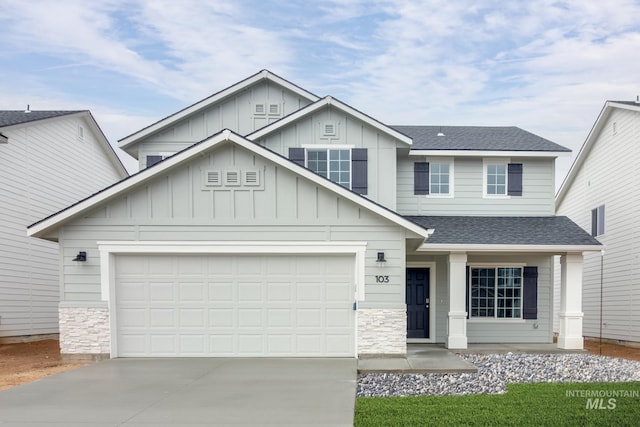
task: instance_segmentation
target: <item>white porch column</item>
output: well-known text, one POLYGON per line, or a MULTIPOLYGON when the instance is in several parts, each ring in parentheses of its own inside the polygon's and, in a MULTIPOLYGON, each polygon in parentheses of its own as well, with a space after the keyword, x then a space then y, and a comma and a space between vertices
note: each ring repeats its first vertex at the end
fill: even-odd
POLYGON ((449 306, 446 347, 452 349, 467 349, 467 330, 466 293, 466 267, 467 257, 466 253, 449 253, 449 306))
POLYGON ((583 349, 583 343, 582 324, 583 320, 582 301, 583 253, 568 253, 560 258, 561 267, 561 286, 560 307, 559 316, 560 324, 558 340, 558 348, 567 349, 583 349))

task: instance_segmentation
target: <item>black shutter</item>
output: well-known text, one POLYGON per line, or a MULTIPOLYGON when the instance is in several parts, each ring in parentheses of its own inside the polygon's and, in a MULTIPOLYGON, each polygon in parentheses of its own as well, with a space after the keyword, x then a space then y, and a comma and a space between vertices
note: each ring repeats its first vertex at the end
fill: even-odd
POLYGON ((597 214, 597 208, 591 210, 591 235, 595 237, 597 234, 598 229, 597 228, 598 215, 597 214))
POLYGON ((367 154, 367 148, 354 148, 351 152, 352 169, 351 173, 352 183, 352 191, 362 195, 366 195, 368 190, 368 177, 367 154))
POLYGON ((162 161, 163 160, 163 156, 159 155, 150 155, 146 156, 146 163, 147 163, 146 167, 150 167, 162 161))
POLYGON ((537 319, 537 293, 538 271, 537 267, 533 266, 529 266, 523 268, 523 319, 537 319))
POLYGON ((469 311, 470 304, 470 300, 469 302, 470 296, 470 271, 468 265, 466 268, 466 288, 465 286, 466 292, 466 298, 465 296, 466 305, 467 319, 469 319, 470 315, 470 309, 469 311))
POLYGON ((522 196, 522 180, 523 164, 508 164, 508 190, 507 194, 513 196, 522 196))
POLYGON ((414 195, 429 195, 429 162, 414 162, 414 195))
POLYGON ((305 148, 291 147, 289 149, 289 159, 294 162, 301 166, 305 166, 305 148))

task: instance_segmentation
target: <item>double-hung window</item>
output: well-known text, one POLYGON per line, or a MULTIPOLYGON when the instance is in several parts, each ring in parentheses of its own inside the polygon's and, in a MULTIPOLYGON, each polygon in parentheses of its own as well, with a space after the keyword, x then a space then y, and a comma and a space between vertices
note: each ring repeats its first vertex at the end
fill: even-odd
POLYGON ((347 149, 322 149, 320 150, 312 149, 307 150, 307 167, 318 174, 327 178, 347 188, 351 188, 351 150, 347 149))
POLYGON ((449 159, 439 158, 429 162, 414 162, 414 194, 419 195, 453 197, 453 159, 449 159))
POLYGON ((485 197, 518 196, 523 196, 523 165, 520 163, 509 163, 508 160, 499 160, 485 159, 484 164, 484 184, 483 193, 485 197))
POLYGON ((469 286, 470 318, 487 319, 522 319, 523 275, 523 267, 470 267, 469 286))

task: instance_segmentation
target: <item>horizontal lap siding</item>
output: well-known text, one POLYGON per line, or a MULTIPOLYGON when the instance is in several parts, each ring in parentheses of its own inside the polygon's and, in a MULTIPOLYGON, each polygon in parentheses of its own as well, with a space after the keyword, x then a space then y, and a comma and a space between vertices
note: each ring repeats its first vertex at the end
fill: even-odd
POLYGON ((602 337, 610 339, 640 341, 640 320, 638 314, 640 303, 640 247, 638 243, 640 236, 640 221, 637 214, 640 210, 640 191, 638 187, 640 172, 637 166, 640 159, 640 148, 637 143, 640 138, 640 113, 630 111, 614 109, 610 117, 605 120, 602 128, 586 159, 558 208, 558 214, 568 216, 587 231, 591 232, 591 210, 605 204, 605 233, 597 238, 605 245, 601 283, 601 254, 586 254, 584 263, 583 304, 584 318, 583 331, 585 336, 598 337, 600 333, 600 314, 601 300, 600 289, 602 284, 602 337), (613 134, 614 121, 617 132, 613 134))
POLYGON ((58 329, 57 308, 60 297, 58 244, 27 237, 27 226, 118 180, 118 173, 105 157, 105 153, 89 130, 89 126, 79 117, 70 117, 30 125, 26 127, 2 131, 9 139, 9 144, 0 144, 0 208, 0 336, 13 336, 56 333, 58 329), (78 126, 84 127, 84 142, 77 140, 78 126))
MULTIPOLYGON (((523 195, 503 199, 483 198, 483 158, 454 158, 453 182, 454 198, 441 198, 414 194, 414 162, 425 162, 424 155, 398 158, 398 199, 397 210, 404 215, 529 215, 552 215, 554 211, 554 168, 553 159, 510 158, 510 163, 523 163, 523 195)), ((427 161, 437 161, 437 158, 427 157, 427 161)))

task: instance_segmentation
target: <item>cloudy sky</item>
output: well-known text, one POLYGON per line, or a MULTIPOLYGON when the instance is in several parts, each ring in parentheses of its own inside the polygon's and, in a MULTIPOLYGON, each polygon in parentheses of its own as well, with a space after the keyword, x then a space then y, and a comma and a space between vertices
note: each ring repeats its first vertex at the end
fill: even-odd
MULTIPOLYGON (((112 143, 145 126, 265 68, 318 95, 331 95, 387 124, 474 125, 515 125, 578 151, 606 100, 634 100, 640 92, 640 0, 529 0, 329 0, 325 1, 291 0, 2 0, 0 8, 0 109, 25 109, 90 109, 112 143)), ((571 164, 571 157, 559 161, 559 177, 563 177, 571 164)))

